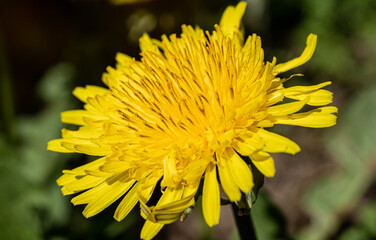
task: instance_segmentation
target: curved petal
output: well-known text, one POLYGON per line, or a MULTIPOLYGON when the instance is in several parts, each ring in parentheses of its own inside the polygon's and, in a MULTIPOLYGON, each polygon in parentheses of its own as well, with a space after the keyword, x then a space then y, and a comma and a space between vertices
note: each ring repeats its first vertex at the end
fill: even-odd
POLYGON ((323 83, 311 86, 296 86, 288 88, 285 89, 285 97, 292 99, 298 100, 302 100, 309 96, 309 100, 308 100, 307 104, 313 106, 319 106, 326 105, 332 102, 332 96, 333 94, 329 91, 321 89, 320 88, 324 87, 331 84, 331 82, 325 82, 323 83))
POLYGON ((141 199, 140 203, 141 209, 141 215, 146 219, 150 221, 159 223, 164 224, 172 223, 180 217, 184 211, 192 205, 194 201, 194 195, 196 191, 198 186, 191 188, 188 186, 182 186, 180 185, 176 187, 167 187, 163 194, 156 205, 151 207, 147 206, 145 202, 141 199))
POLYGON ((270 107, 267 108, 267 113, 274 116, 282 116, 297 112, 298 111, 302 109, 304 105, 308 102, 309 98, 308 96, 307 98, 300 101, 297 101, 289 103, 282 104, 270 107))
POLYGON ((311 33, 307 38, 306 45, 306 47, 300 57, 295 58, 287 62, 276 65, 274 69, 273 70, 273 74, 277 75, 277 74, 288 71, 289 70, 297 67, 303 64, 309 60, 312 56, 315 50, 317 41, 317 35, 311 33))
POLYGON ((324 107, 312 110, 308 112, 302 113, 292 114, 288 116, 276 118, 274 124, 280 124, 295 125, 304 127, 319 128, 328 127, 332 126, 336 124, 336 116, 331 113, 335 113, 338 111, 336 107, 328 106, 330 107, 324 107))

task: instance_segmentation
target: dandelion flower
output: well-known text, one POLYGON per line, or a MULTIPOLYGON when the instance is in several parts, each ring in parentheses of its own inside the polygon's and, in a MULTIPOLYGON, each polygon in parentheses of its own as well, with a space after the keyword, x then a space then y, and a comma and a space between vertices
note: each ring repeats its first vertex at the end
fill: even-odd
POLYGON ((102 79, 108 88, 94 86, 78 87, 72 93, 85 104, 83 110, 64 111, 61 116, 63 122, 80 126, 76 131, 62 129, 62 138, 48 142, 48 150, 60 152, 75 152, 100 157, 94 161, 71 170, 64 170, 62 175, 57 181, 64 195, 77 194, 72 200, 73 205, 86 204, 83 214, 87 218, 95 215, 122 197, 113 217, 120 222, 139 202, 142 216, 146 221, 141 232, 141 238, 148 239, 153 238, 165 224, 173 223, 193 202, 202 181, 202 206, 204 218, 209 226, 219 223, 220 207, 220 185, 230 201, 240 201, 242 193, 249 193, 254 185, 251 169, 241 156, 249 157, 253 164, 264 176, 271 177, 275 174, 274 162, 269 153, 283 152, 293 154, 301 150, 295 142, 265 129, 278 124, 284 124, 315 128, 328 127, 336 124, 336 108, 331 106, 321 107, 332 102, 332 92, 321 89, 331 83, 325 82, 317 85, 285 87, 283 83, 289 79, 277 77, 282 73, 305 63, 311 58, 316 46, 316 35, 309 34, 306 47, 301 56, 285 63, 276 64, 276 57, 270 62, 265 62, 260 37, 254 34, 245 38, 239 28, 247 4, 241 1, 236 7, 231 6, 226 9, 220 22, 211 33, 200 28, 183 25, 181 35, 162 36, 161 41, 152 39, 145 33, 140 39, 141 57, 140 61, 123 54, 117 54, 117 68, 108 67, 102 79), (161 196, 156 204, 152 206, 148 202, 154 191, 161 191, 161 196), (306 105, 318 107, 306 112, 300 110, 306 105))

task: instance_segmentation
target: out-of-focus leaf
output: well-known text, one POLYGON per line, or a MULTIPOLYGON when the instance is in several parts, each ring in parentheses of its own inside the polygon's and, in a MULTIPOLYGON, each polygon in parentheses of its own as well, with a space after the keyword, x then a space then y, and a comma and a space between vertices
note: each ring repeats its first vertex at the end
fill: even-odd
POLYGON ((19 137, 22 141, 20 152, 22 164, 20 170, 25 177, 31 182, 40 184, 56 169, 56 165, 62 162, 57 159, 62 159, 67 157, 67 155, 60 155, 46 150, 46 145, 49 140, 59 137, 60 130, 63 126, 60 120, 60 112, 68 109, 72 107, 71 98, 71 92, 68 88, 69 82, 73 76, 73 67, 67 64, 59 64, 49 70, 41 81, 38 90, 39 94, 46 102, 46 108, 40 114, 30 117, 24 117, 20 119, 17 126, 19 137))
POLYGON ((0 201, 0 239, 26 239, 31 240, 38 239, 42 239, 44 228, 48 228, 52 224, 61 224, 67 221, 67 212, 63 207, 65 202, 55 181, 57 170, 69 155, 62 156, 52 152, 47 152, 46 147, 47 141, 57 137, 62 126, 59 117, 61 111, 65 110, 71 106, 71 98, 68 86, 73 74, 73 70, 71 66, 66 64, 60 64, 49 70, 42 80, 39 91, 41 96, 46 102, 47 107, 40 114, 30 117, 20 119, 17 123, 18 138, 20 142, 19 146, 10 147, 0 135, 0 190, 1 188, 0 201))
POLYGON ((314 56, 307 67, 311 69, 317 79, 327 78, 329 75, 337 81, 341 81, 352 86, 361 84, 368 85, 370 81, 375 82, 376 67, 374 67, 376 62, 376 27, 375 29, 376 18, 374 0, 362 0, 364 1, 348 0, 339 1, 337 0, 304 0, 302 2, 305 14, 300 27, 295 30, 297 39, 301 39, 311 32, 318 34, 318 45, 314 56))
POLYGON ((359 215, 359 219, 360 225, 373 237, 371 238, 376 238, 376 202, 374 202, 374 203, 370 205, 365 207, 360 211, 359 215))
MULTIPOLYGON (((135 224, 136 220, 135 218, 131 217, 128 218, 128 216, 126 221, 116 222, 114 221, 109 224, 105 230, 105 233, 108 238, 112 239, 116 237, 119 237, 124 231, 128 230, 135 224)), ((130 216, 132 216, 133 215, 128 215, 130 216)))
POLYGON ((28 196, 32 190, 18 170, 19 164, 19 158, 16 150, 6 143, 4 138, 0 135, 0 187, 1 191, 0 198, 0 239, 27 239, 34 240, 41 239, 41 230, 38 221, 38 217, 35 212, 31 211, 32 206, 27 198, 23 198, 22 196, 28 196))
POLYGON ((341 235, 338 239, 339 240, 370 240, 370 236, 368 236, 366 232, 363 229, 359 228, 353 227, 348 229, 343 233, 341 235))
POLYGON ((286 222, 284 218, 280 212, 268 199, 263 193, 264 192, 260 191, 256 202, 253 207, 251 212, 258 239, 271 239, 275 240, 282 239, 286 240, 287 238, 285 230, 286 230, 286 222))
POLYGON ((340 222, 340 214, 353 208, 366 191, 370 184, 374 174, 371 166, 375 164, 374 154, 376 149, 376 129, 373 125, 376 121, 376 111, 371 107, 376 105, 376 86, 371 85, 369 88, 350 101, 346 108, 339 112, 338 125, 330 130, 325 140, 328 151, 332 154, 338 165, 337 169, 333 172, 325 176, 311 188, 307 190, 304 202, 305 207, 312 217, 312 224, 299 235, 297 239, 311 240, 324 239, 334 233, 337 229, 340 222))

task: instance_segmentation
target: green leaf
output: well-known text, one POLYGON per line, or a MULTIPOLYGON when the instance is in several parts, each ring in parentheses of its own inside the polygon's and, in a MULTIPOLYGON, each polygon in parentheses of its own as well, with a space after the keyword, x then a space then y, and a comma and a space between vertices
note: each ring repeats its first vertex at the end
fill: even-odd
POLYGON ((376 86, 368 86, 370 87, 350 101, 346 108, 341 111, 338 117, 338 126, 332 128, 327 134, 325 140, 328 150, 333 156, 338 165, 336 170, 322 177, 317 183, 307 190, 304 199, 304 206, 306 211, 312 215, 312 224, 298 235, 298 239, 311 240, 325 239, 339 227, 341 218, 339 214, 353 208, 362 197, 371 184, 373 177, 372 166, 375 162, 373 156, 376 149, 376 129, 370 124, 376 122, 376 112, 371 110, 370 106, 376 106, 376 86))
POLYGON ((55 181, 57 177, 57 170, 70 155, 60 155, 46 150, 46 142, 59 136, 62 125, 60 121, 60 112, 71 107, 71 94, 67 87, 73 75, 73 70, 71 66, 66 64, 59 64, 48 71, 42 80, 39 90, 41 97, 47 101, 47 107, 40 113, 33 116, 20 118, 16 125, 18 137, 21 144, 12 147, 0 134, 0 186, 1 191, 0 200, 0 239, 24 239, 33 240, 43 239, 43 232, 51 226, 66 223, 68 219, 68 212, 65 207, 66 203, 55 181))

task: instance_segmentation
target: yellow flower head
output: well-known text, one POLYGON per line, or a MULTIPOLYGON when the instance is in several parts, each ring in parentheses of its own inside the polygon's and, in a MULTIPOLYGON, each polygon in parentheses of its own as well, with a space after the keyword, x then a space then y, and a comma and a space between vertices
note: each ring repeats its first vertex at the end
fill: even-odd
POLYGON ((306 112, 299 112, 305 105, 320 106, 329 104, 332 100, 332 93, 322 88, 331 83, 327 82, 312 86, 296 86, 285 88, 283 83, 289 79, 279 78, 278 74, 299 66, 309 60, 316 46, 316 35, 310 34, 307 39, 307 46, 301 56, 285 63, 277 64, 275 58, 270 62, 265 62, 260 36, 252 35, 245 39, 238 28, 247 4, 241 1, 235 8, 231 6, 226 9, 219 24, 212 33, 183 25, 181 35, 162 36, 161 41, 152 39, 146 34, 140 39, 141 57, 140 62, 124 54, 118 54, 116 69, 109 67, 102 78, 108 89, 95 86, 77 87, 72 93, 85 103, 84 109, 62 112, 62 122, 80 125, 78 131, 62 130, 62 138, 50 141, 47 149, 60 152, 76 152, 101 157, 94 161, 72 170, 64 170, 58 181, 64 195, 80 193, 71 200, 74 205, 87 204, 83 212, 85 217, 90 217, 100 212, 118 199, 122 198, 114 214, 116 220, 121 221, 139 201, 142 215, 146 220, 140 236, 146 239, 153 238, 163 226, 176 220, 191 206, 201 181, 203 181, 202 200, 204 218, 209 226, 219 223, 220 203, 219 183, 231 201, 239 201, 242 193, 249 193, 253 186, 252 173, 248 165, 239 155, 248 157, 261 173, 270 178, 275 174, 274 162, 269 153, 282 152, 294 154, 300 150, 299 146, 286 138, 264 129, 279 124, 285 124, 316 128, 333 126, 336 122, 336 107, 322 107, 306 112), (161 190, 161 197, 154 207, 147 202, 154 191, 161 190), (287 103, 280 103, 286 98, 294 100, 287 103))

